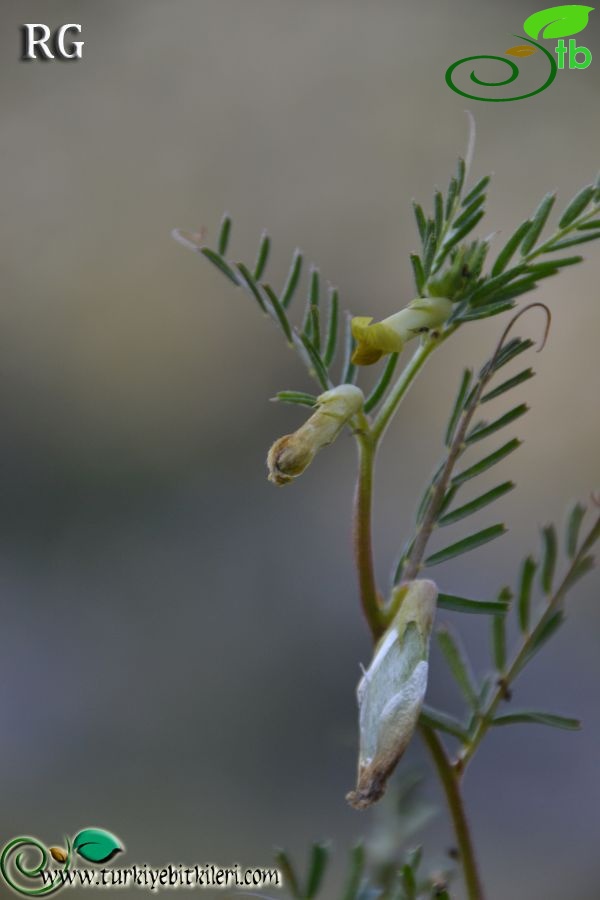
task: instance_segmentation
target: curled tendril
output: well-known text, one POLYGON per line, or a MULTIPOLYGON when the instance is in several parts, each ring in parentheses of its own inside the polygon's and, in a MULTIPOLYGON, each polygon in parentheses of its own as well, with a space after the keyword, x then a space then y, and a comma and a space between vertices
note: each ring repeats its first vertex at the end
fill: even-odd
POLYGON ((469 99, 490 102, 504 102, 523 99, 533 96, 546 89, 555 79, 557 72, 557 63, 550 51, 540 44, 526 37, 519 35, 514 36, 526 41, 542 51, 550 62, 550 74, 542 86, 531 92, 514 97, 480 97, 466 92, 457 87, 453 81, 453 74, 455 69, 464 63, 484 59, 499 61, 509 66, 511 73, 506 79, 498 81, 485 81, 477 77, 474 70, 470 72, 470 78, 475 84, 485 87, 498 87, 509 84, 515 81, 519 74, 519 68, 514 62, 501 56, 485 55, 475 55, 461 59, 449 66, 445 74, 446 83, 455 92, 469 99))
POLYGON ((520 317, 535 308, 541 308, 544 312, 546 316, 546 324, 541 343, 536 352, 540 352, 544 349, 548 336, 552 319, 551 312, 547 305, 539 301, 535 301, 522 308, 511 320, 506 327, 502 335, 492 360, 492 367, 503 347, 507 337, 517 321, 520 317))
MULTIPOLYGON (((39 887, 28 887, 17 881, 10 867, 14 863, 14 868, 21 879, 37 879, 41 877, 41 873, 49 871, 48 849, 38 840, 31 837, 20 837, 12 840, 4 848, 0 857, 0 871, 6 882, 12 889, 21 894, 28 896, 39 896, 51 894, 63 887, 65 883, 58 874, 51 880, 39 887), (25 861, 25 852, 33 850, 39 853, 39 860, 37 865, 27 865, 25 861), (10 859, 15 853, 14 862, 10 859)), ((67 858, 64 864, 63 871, 68 870, 71 859, 71 842, 66 838, 67 850, 67 858)))
POLYGON ((481 375, 486 375, 493 370, 496 363, 505 345, 506 340, 510 332, 519 318, 532 309, 538 307, 542 309, 546 316, 546 324, 540 345, 536 352, 541 352, 545 347, 551 324, 551 313, 549 308, 543 303, 538 300, 527 305, 517 313, 513 317, 504 330, 491 358, 485 365, 482 370, 481 375))

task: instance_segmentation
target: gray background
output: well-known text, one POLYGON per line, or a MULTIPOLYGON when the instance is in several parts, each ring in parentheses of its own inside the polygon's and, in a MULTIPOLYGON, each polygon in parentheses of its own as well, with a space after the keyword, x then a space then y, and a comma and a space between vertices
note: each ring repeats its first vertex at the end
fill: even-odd
MULTIPOLYGON (((373 818, 350 810, 343 799, 355 769, 355 682, 370 652, 351 570, 349 514, 355 459, 351 440, 343 437, 295 486, 279 492, 265 480, 264 459, 270 441, 299 424, 302 413, 266 402, 279 388, 311 388, 303 371, 269 324, 209 266, 170 240, 170 228, 208 226, 213 239, 223 209, 234 214, 234 256, 251 260, 262 226, 275 236, 271 279, 278 284, 297 244, 340 289, 344 304, 356 313, 388 315, 413 296, 407 253, 417 246, 409 203, 444 185, 466 140, 465 106, 476 114, 478 138, 473 177, 494 171, 486 229, 507 236, 549 188, 565 200, 597 173, 599 61, 583 72, 560 72, 552 88, 528 101, 498 104, 469 102, 448 90, 442 77, 449 62, 472 53, 502 53, 533 8, 515 3, 292 2, 288 0, 200 0, 18 3, 4 0, 0 27, 3 301, 0 305, 0 571, 2 602, 0 645, 2 839, 33 832, 51 844, 89 824, 113 829, 127 844, 126 862, 211 861, 268 865, 274 844, 286 845, 302 860, 312 838, 332 838, 337 853, 327 896, 335 897, 345 852, 373 818), (26 21, 83 24, 84 59, 76 63, 21 63, 18 26, 26 21)), ((514 702, 581 716, 586 729, 575 734, 526 727, 502 730, 488 739, 467 778, 466 796, 491 900, 584 899, 598 896, 600 680, 598 581, 595 574, 576 590, 565 630, 524 676, 514 702)), ((511 526, 503 540, 435 572, 444 589, 488 598, 516 572, 520 557, 536 547, 538 524, 562 518, 565 505, 593 489, 598 457, 598 248, 591 243, 586 264, 564 273, 537 291, 555 317, 548 348, 533 360, 539 376, 521 392, 533 409, 518 428, 526 444, 501 470, 520 485, 496 510, 511 526)), ((442 422, 463 365, 485 360, 501 326, 497 321, 464 329, 433 361, 397 419, 381 456, 376 491, 377 564, 384 582, 410 522, 419 488, 439 457, 442 422)), ((478 667, 486 667, 487 623, 440 615, 460 626, 478 667)), ((458 702, 446 671, 434 652, 429 700, 446 706, 458 702)), ((451 840, 443 809, 424 837, 436 862, 451 840)), ((579 41, 597 52, 598 12, 579 41)), ((402 766, 429 765, 417 740, 402 766)), ((534 318, 521 330, 538 335, 534 318)))

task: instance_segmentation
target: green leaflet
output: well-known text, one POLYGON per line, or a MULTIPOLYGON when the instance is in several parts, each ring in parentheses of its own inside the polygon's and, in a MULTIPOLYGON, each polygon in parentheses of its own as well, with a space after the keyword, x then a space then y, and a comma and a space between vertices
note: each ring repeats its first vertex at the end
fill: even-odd
POLYGON ((281 391, 272 399, 282 402, 307 406, 312 407, 316 406, 317 396, 303 392, 295 391, 281 391))
POLYGON ((334 359, 337 345, 338 335, 339 309, 339 295, 337 289, 333 288, 330 290, 329 305, 329 316, 327 328, 327 334, 323 359, 324 364, 328 368, 334 359))
POLYGON ((465 653, 455 636, 446 628, 440 628, 437 633, 438 642, 449 668, 469 705, 475 710, 479 705, 479 697, 477 688, 465 653))
POLYGON ((287 279, 281 294, 280 301, 283 307, 287 308, 293 300, 300 279, 303 262, 303 254, 296 249, 292 262, 287 279))
POLYGON ((351 851, 348 877, 344 891, 343 890, 342 900, 357 900, 360 887, 365 869, 366 857, 365 849, 362 843, 358 843, 351 851))
POLYGON ((391 353, 386 363, 383 371, 378 381, 374 387, 371 393, 366 400, 364 406, 365 413, 369 413, 377 405, 384 395, 390 383, 398 362, 399 357, 399 353, 391 353))
POLYGON ((452 479, 452 483, 459 486, 474 477, 484 472, 504 459, 521 445, 520 439, 514 438, 478 462, 459 473, 452 479))
POLYGON ((522 711, 495 717, 492 721, 492 726, 501 726, 513 724, 539 724, 569 730, 579 730, 581 727, 581 722, 574 718, 570 718, 542 712, 526 711, 522 711))
POLYGON ((321 885, 329 857, 329 846, 322 843, 314 843, 311 849, 311 854, 309 864, 309 869, 307 879, 306 888, 303 896, 308 900, 312 900, 317 894, 321 885))
POLYGON ((547 596, 551 593, 556 565, 558 549, 558 542, 556 530, 553 524, 542 528, 543 548, 542 562, 540 574, 541 588, 547 596))
POLYGON ((543 198, 533 215, 530 228, 526 232, 521 245, 521 254, 526 257, 534 246, 547 220, 556 198, 555 193, 548 193, 543 198))
POLYGON ((461 721, 450 715, 442 711, 434 709, 430 706, 424 705, 421 713, 420 720, 427 725, 435 730, 441 731, 459 739, 461 742, 466 743, 468 739, 468 735, 466 727, 461 721))
POLYGON ((445 438, 445 443, 448 448, 451 444, 458 421, 465 407, 465 403, 467 395, 471 382, 473 373, 470 369, 466 369, 463 373, 461 382, 448 423, 445 438))
POLYGON ((586 208, 592 200, 594 195, 595 189, 593 185, 589 185, 580 190, 570 202, 560 217, 558 225, 561 229, 566 227, 572 223, 586 208))
POLYGON ((287 890, 295 900, 303 900, 304 895, 300 885, 299 879, 288 853, 282 849, 277 849, 274 856, 276 864, 282 873, 285 885, 287 890))
POLYGON ((433 566, 451 559, 477 548, 506 533, 506 527, 502 524, 496 524, 496 525, 486 528, 450 545, 428 557, 425 561, 425 566, 433 566))
POLYGON ((271 243, 270 237, 266 231, 263 231, 261 238, 253 275, 255 281, 259 281, 261 279, 267 264, 270 251, 271 243))
POLYGON ((527 632, 529 629, 531 610, 531 598, 534 578, 537 567, 535 560, 529 555, 524 561, 522 566, 518 598, 518 611, 519 625, 522 632, 527 632))
POLYGON ((513 481, 507 481, 463 505, 441 516, 438 521, 438 525, 441 527, 452 524, 484 508, 510 491, 514 489, 515 485, 513 481))
POLYGON ((508 609, 508 605, 506 601, 502 600, 496 601, 482 601, 474 600, 455 595, 440 593, 438 596, 438 607, 453 611, 476 614, 484 614, 496 616, 500 616, 505 615, 508 609))
POLYGON ((586 513, 586 507, 577 502, 572 509, 568 518, 566 544, 567 552, 570 559, 575 557, 579 540, 580 528, 586 513))
POLYGON ((230 237, 232 222, 231 217, 227 214, 225 214, 222 220, 218 240, 218 252, 223 257, 226 253, 230 237))
POLYGON ((498 672, 502 673, 505 670, 507 658, 506 639, 506 621, 507 615, 512 599, 512 593, 507 586, 500 591, 498 599, 504 606, 504 614, 494 618, 492 622, 492 644, 494 664, 498 672))
POLYGON ((235 273, 225 260, 216 252, 207 247, 201 247, 200 252, 235 285, 239 286, 239 281, 235 273))

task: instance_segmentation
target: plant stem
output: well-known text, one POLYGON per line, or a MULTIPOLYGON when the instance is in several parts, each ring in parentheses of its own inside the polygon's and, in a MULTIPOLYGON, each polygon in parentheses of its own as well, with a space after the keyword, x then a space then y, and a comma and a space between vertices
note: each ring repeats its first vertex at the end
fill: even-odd
POLYGON ((468 900, 484 900, 484 895, 479 873, 469 826, 460 789, 460 783, 459 778, 450 761, 442 743, 435 731, 427 725, 420 723, 419 727, 425 743, 430 752, 443 787, 451 816, 457 841, 467 894, 468 900))
POLYGON ((354 503, 353 540, 356 567, 358 578, 361 602, 364 614, 370 628, 374 641, 378 640, 385 627, 382 605, 377 589, 374 572, 372 545, 372 496, 375 449, 371 436, 368 432, 360 431, 357 436, 359 452, 359 470, 354 503))
MULTIPOLYGON (((356 431, 359 453, 359 468, 354 507, 354 553, 363 611, 375 642, 380 638, 387 625, 387 616, 377 589, 374 572, 372 545, 372 499, 374 466, 378 444, 402 399, 429 356, 455 328, 450 328, 441 334, 429 335, 423 340, 390 392, 370 430, 366 421, 356 431)), ((435 731, 422 723, 419 727, 432 757, 446 796, 458 844, 467 892, 468 900, 485 900, 479 876, 475 854, 460 789, 460 779, 435 731)))
POLYGON ((377 589, 373 563, 372 538, 373 473, 378 443, 400 403, 418 373, 431 353, 451 333, 449 329, 446 333, 426 336, 397 380, 372 427, 367 420, 364 416, 355 431, 359 450, 359 466, 354 505, 353 534, 354 551, 362 608, 373 637, 376 642, 387 626, 388 617, 377 589))
POLYGON ((430 334, 424 338, 392 388, 373 424, 371 431, 373 442, 377 445, 405 394, 429 356, 454 329, 450 329, 440 335, 430 334))

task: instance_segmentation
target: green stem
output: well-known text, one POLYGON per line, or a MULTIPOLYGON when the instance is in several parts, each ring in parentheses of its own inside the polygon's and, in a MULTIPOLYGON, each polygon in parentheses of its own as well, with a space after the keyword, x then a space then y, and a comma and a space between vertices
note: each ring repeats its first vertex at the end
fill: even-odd
MULTIPOLYGON (((372 545, 372 499, 374 466, 378 444, 402 399, 429 356, 455 329, 451 327, 441 334, 428 335, 421 343, 389 394, 371 429, 366 420, 361 422, 356 431, 359 453, 359 468, 354 507, 354 550, 362 607, 375 643, 380 638, 387 625, 388 618, 377 589, 374 572, 372 545)), ((420 728, 426 744, 431 754, 446 796, 457 840, 469 900, 485 900, 479 876, 475 855, 460 789, 459 774, 453 767, 437 734, 426 725, 421 724, 420 728)))
POLYGON ((461 793, 459 778, 450 761, 442 743, 435 731, 427 725, 420 723, 419 727, 426 746, 430 752, 443 787, 451 816, 458 845, 459 855, 463 871, 468 900, 484 900, 483 889, 478 870, 472 839, 461 793))
POLYGON ((378 640, 385 627, 382 604, 377 590, 374 569, 372 546, 372 502, 373 476, 375 457, 375 446, 369 433, 361 430, 357 436, 359 452, 359 470, 354 503, 353 540, 355 558, 362 608, 372 634, 374 641, 378 640))
POLYGON ((371 430, 371 434, 374 444, 377 445, 390 422, 398 406, 429 356, 449 335, 455 329, 449 329, 440 335, 431 334, 425 337, 402 372, 388 395, 377 416, 371 430))
POLYGON ((373 473, 378 444, 397 408, 418 373, 431 353, 454 329, 450 329, 441 335, 437 334, 425 337, 391 390, 372 427, 364 415, 357 424, 356 433, 359 451, 359 468, 354 505, 353 537, 354 551, 362 608, 374 640, 377 641, 387 626, 389 618, 377 589, 373 563, 372 540, 373 473))

